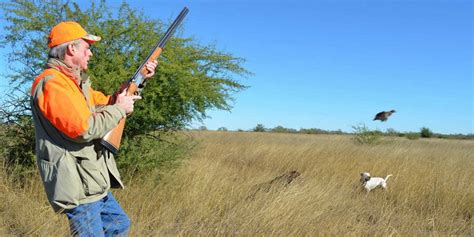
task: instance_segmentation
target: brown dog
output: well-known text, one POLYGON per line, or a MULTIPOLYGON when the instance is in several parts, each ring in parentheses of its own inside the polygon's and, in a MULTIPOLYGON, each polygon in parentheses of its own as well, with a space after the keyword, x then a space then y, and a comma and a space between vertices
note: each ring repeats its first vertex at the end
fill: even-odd
POLYGON ((251 195, 246 198, 246 200, 250 200, 249 199, 253 200, 258 193, 262 193, 263 192, 267 193, 271 191, 272 190, 278 190, 284 187, 287 187, 294 180, 299 176, 301 175, 301 173, 297 171, 290 171, 286 173, 277 177, 276 177, 270 181, 256 185, 255 190, 251 195))

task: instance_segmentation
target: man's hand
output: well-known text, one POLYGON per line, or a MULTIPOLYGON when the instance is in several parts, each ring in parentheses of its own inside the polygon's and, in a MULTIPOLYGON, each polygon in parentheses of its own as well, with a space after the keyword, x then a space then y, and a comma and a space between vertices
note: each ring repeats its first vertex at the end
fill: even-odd
POLYGON ((145 75, 144 76, 145 78, 149 78, 153 76, 155 74, 155 70, 157 66, 158 63, 157 60, 153 60, 155 61, 150 61, 145 64, 145 68, 147 69, 148 73, 145 75))
POLYGON ((133 112, 134 106, 134 102, 137 100, 141 99, 143 97, 136 95, 129 95, 131 96, 126 95, 127 91, 125 89, 122 93, 118 94, 116 100, 115 104, 124 109, 127 115, 133 112))

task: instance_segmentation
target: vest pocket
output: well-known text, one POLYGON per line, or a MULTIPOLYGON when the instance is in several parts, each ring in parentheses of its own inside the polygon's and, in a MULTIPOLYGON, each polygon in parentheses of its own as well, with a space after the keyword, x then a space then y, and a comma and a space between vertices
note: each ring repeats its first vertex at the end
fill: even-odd
POLYGON ((49 161, 42 159, 38 159, 37 163, 39 168, 41 178, 42 178, 47 196, 55 211, 58 211, 63 208, 68 209, 72 208, 78 205, 80 200, 86 197, 85 196, 81 188, 81 181, 77 172, 76 163, 73 158, 64 153, 53 161, 49 161))
POLYGON ((79 157, 76 157, 77 161, 77 169, 79 173, 86 196, 94 195, 103 193, 108 189, 108 185, 105 177, 100 170, 100 160, 91 160, 79 157))

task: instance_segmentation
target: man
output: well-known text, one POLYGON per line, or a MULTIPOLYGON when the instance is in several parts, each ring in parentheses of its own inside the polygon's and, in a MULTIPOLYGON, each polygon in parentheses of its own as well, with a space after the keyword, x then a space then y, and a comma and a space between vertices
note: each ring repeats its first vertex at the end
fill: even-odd
MULTIPOLYGON (((121 119, 133 111, 134 101, 139 100, 140 96, 128 96, 124 91, 113 98, 93 89, 86 73, 89 60, 93 55, 90 49, 90 45, 100 40, 100 37, 88 34, 78 23, 69 21, 60 23, 51 29, 48 45, 50 49, 49 58, 45 70, 34 80, 31 91, 31 104, 36 134, 36 149, 37 163, 48 199, 54 210, 67 215, 73 235, 86 236, 106 236, 127 235, 130 224, 130 220, 112 195, 109 189, 123 186, 113 155, 104 149, 99 142, 101 137, 116 126, 121 119), (108 101, 115 101, 111 106, 108 101)), ((157 61, 146 63, 148 73, 145 78, 153 77, 157 61)))

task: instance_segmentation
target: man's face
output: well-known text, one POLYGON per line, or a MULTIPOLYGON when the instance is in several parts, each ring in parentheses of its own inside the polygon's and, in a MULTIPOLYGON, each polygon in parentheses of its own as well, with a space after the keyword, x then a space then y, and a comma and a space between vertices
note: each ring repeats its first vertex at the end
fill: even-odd
POLYGON ((77 45, 72 45, 75 49, 73 56, 73 62, 75 65, 80 67, 81 71, 86 71, 88 68, 88 62, 89 60, 92 56, 93 55, 90 49, 90 44, 85 41, 81 39, 81 42, 77 45))

